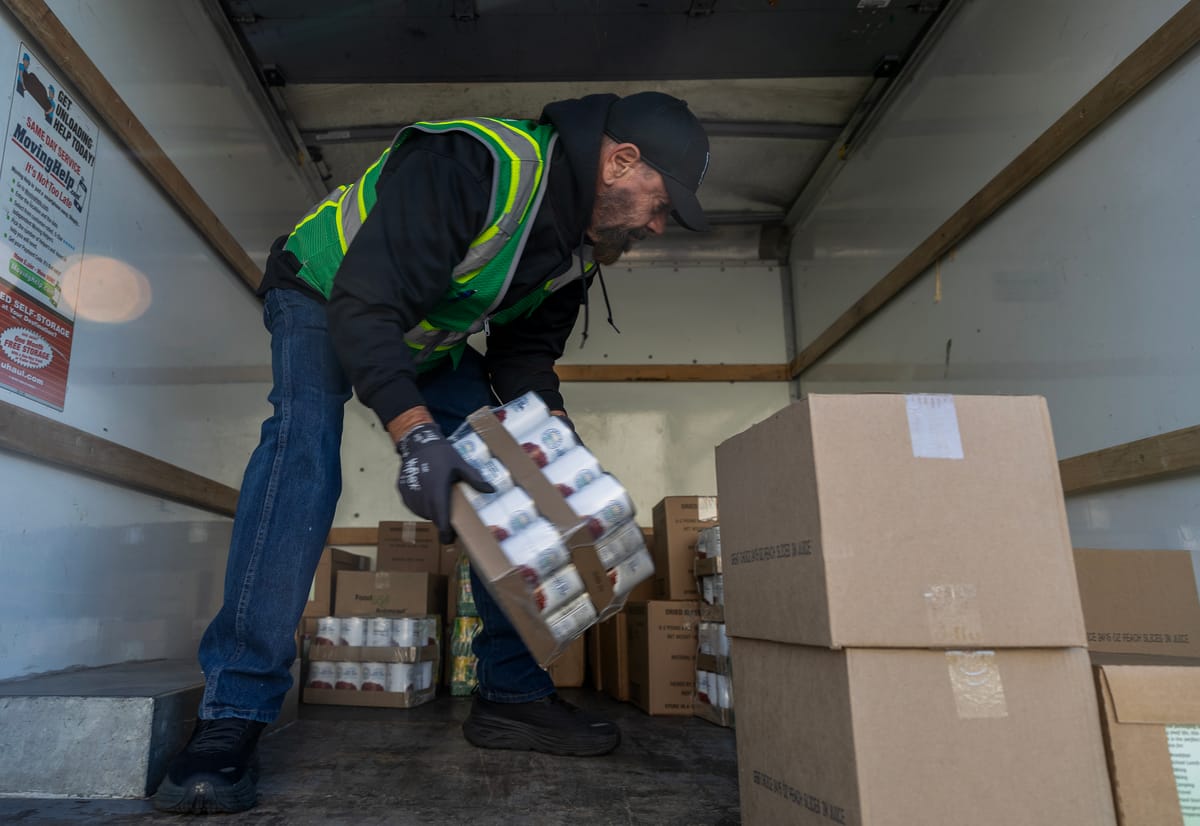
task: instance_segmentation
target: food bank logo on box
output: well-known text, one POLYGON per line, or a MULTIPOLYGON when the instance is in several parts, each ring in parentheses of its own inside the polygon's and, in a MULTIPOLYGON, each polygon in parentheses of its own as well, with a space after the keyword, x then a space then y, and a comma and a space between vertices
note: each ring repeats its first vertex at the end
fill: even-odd
POLYGON ((812 555, 812 539, 801 540, 771 545, 736 552, 731 555, 731 564, 736 565, 740 564, 812 555))

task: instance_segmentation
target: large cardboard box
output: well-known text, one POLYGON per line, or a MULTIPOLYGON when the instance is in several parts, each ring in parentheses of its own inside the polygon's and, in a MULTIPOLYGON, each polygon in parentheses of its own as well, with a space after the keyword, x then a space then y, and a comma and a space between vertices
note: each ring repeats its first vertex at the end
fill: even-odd
POLYGON ((734 672, 741 813, 745 826, 830 826, 901 826, 959 824, 979 826, 1111 826, 1115 822, 1088 656, 1084 649, 999 650, 992 652, 872 649, 833 650, 735 638, 731 655, 734 672))
POLYGON ((323 552, 318 564, 310 590, 309 597, 303 612, 302 617, 317 617, 332 616, 334 609, 334 584, 338 574, 344 571, 364 571, 370 568, 370 558, 336 548, 326 547, 323 552))
POLYGON ((1086 641, 1055 450, 1045 400, 1039 397, 812 395, 719 445, 716 452, 724 569, 725 615, 730 635, 828 647, 974 648, 1084 646, 1086 641))
POLYGON ((584 637, 579 637, 551 664, 547 670, 556 688, 578 688, 583 686, 585 677, 586 663, 586 645, 584 637))
POLYGON ((626 610, 598 625, 597 630, 602 688, 604 692, 614 699, 625 702, 630 700, 628 619, 627 613, 633 602, 626 610))
POLYGON ((653 554, 655 567, 654 586, 654 598, 665 600, 690 600, 699 598, 693 570, 698 535, 704 529, 716 525, 718 517, 717 496, 667 496, 653 508, 653 554))
POLYGON ((695 681, 695 664, 698 642, 698 603, 694 601, 650 601, 626 606, 629 686, 631 701, 649 714, 692 716, 695 681))
POLYGON ((1118 820, 1121 826, 1182 826, 1200 821, 1200 669, 1193 660, 1191 665, 1097 665, 1096 676, 1102 714, 1102 723, 1118 820))
POLYGON ((436 527, 430 522, 385 522, 379 522, 376 571, 387 571, 440 573, 442 548, 436 527))
POLYGON ((445 615, 446 578, 436 574, 405 572, 346 572, 339 575, 336 586, 337 616, 399 616, 433 614, 445 615))
POLYGON ((1074 555, 1089 649, 1093 651, 1166 656, 1200 657, 1200 600, 1197 593, 1197 571, 1192 552, 1179 550, 1112 550, 1076 549, 1074 555))

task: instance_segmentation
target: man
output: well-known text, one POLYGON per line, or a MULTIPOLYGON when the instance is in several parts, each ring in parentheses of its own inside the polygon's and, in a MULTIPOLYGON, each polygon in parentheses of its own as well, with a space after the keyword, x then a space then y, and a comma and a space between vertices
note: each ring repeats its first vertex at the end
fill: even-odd
MULTIPOLYGON (((253 806, 257 795, 251 764, 260 732, 279 712, 295 653, 293 637, 340 493, 340 445, 343 410, 351 389, 379 416, 400 454, 399 492, 410 510, 436 523, 445 542, 454 535, 449 522, 450 487, 460 480, 486 491, 489 487, 445 439, 471 411, 536 391, 556 415, 567 417, 554 368, 583 304, 595 265, 613 263, 634 241, 663 231, 669 213, 690 230, 708 229, 695 194, 708 165, 708 138, 684 102, 651 91, 630 96, 596 95, 549 104, 538 122, 471 119, 412 125, 354 185, 339 188, 274 245, 263 281, 266 326, 272 334, 273 410, 244 476, 231 542, 223 606, 204 635, 198 655, 207 680, 196 732, 172 764, 154 799, 159 809, 193 812, 239 811, 253 806), (466 346, 468 334, 488 332, 485 355, 466 346)), ((615 725, 558 699, 548 674, 538 666, 475 574, 471 575, 484 629, 474 640, 480 686, 463 733, 473 745, 582 756, 608 753, 620 743, 615 725)))

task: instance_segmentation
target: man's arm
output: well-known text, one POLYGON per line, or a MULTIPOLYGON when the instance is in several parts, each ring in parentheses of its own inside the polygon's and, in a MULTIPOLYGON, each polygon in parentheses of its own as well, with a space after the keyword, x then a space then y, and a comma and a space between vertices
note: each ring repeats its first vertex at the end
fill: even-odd
POLYGON ((420 136, 396 151, 404 153, 388 163, 377 187, 377 201, 349 249, 335 279, 327 311, 334 348, 361 401, 374 411, 396 441, 416 424, 431 421, 416 384, 417 372, 412 351, 403 338, 436 304, 450 284, 453 268, 462 260, 469 245, 486 221, 489 200, 490 158, 484 145, 468 135, 420 136))
POLYGON ((494 390, 503 403, 530 391, 536 392, 552 411, 563 412, 565 408, 558 377, 554 370, 554 364, 563 355, 568 339, 577 319, 585 285, 576 282, 567 285, 547 298, 532 314, 518 318, 503 326, 493 326, 486 356, 494 390))

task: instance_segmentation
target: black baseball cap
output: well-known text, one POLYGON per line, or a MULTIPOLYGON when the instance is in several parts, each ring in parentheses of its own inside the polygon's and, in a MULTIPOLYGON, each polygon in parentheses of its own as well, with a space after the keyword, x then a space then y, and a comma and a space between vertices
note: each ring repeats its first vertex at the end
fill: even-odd
POLYGON ((612 103, 607 115, 605 133, 614 140, 636 144, 644 161, 662 175, 671 203, 673 217, 681 226, 693 231, 706 231, 710 229, 696 194, 709 164, 709 142, 703 127, 684 101, 661 92, 641 92, 621 98, 612 103))

